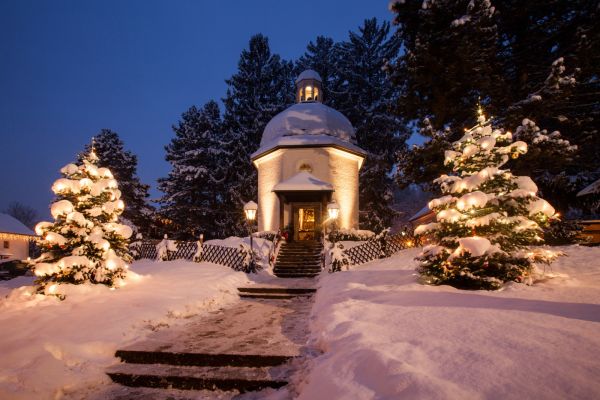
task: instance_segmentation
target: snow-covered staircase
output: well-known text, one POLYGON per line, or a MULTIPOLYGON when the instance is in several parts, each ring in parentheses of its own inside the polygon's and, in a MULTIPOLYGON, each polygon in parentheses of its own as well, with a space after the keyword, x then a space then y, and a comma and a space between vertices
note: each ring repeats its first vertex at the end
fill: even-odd
POLYGON ((322 244, 317 241, 294 241, 296 242, 287 243, 282 246, 279 252, 274 268, 274 274, 279 277, 284 278, 299 278, 314 277, 321 272, 321 262, 322 244))
POLYGON ((215 390, 230 391, 235 390, 241 392, 256 391, 267 388, 280 388, 287 384, 285 378, 288 374, 288 369, 285 365, 292 357, 288 356, 229 354, 182 353, 120 350, 115 354, 124 362, 111 368, 107 373, 113 381, 126 386, 190 390, 215 390))
POLYGON ((241 300, 230 307, 212 312, 181 327, 156 331, 144 340, 117 351, 115 355, 122 362, 109 368, 106 372, 113 382, 123 385, 116 389, 121 398, 135 398, 136 391, 167 389, 249 392, 270 388, 280 388, 288 384, 288 379, 297 366, 297 359, 302 356, 308 337, 307 319, 312 305, 312 294, 316 291, 313 279, 303 279, 283 280, 274 277, 272 282, 237 288, 241 300))
POLYGON ((266 287, 249 287, 245 288, 238 288, 239 296, 242 298, 251 298, 274 299, 292 299, 296 297, 303 297, 310 296, 317 291, 315 288, 288 288, 266 287))

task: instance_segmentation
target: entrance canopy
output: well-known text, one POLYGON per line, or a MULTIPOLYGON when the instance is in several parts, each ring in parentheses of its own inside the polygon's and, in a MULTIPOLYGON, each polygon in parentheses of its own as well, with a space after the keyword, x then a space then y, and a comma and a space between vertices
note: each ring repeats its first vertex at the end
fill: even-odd
POLYGON ((307 171, 300 171, 299 173, 286 180, 280 182, 273 187, 272 192, 298 192, 300 191, 305 192, 307 191, 312 192, 334 192, 333 185, 327 182, 320 180, 307 171))

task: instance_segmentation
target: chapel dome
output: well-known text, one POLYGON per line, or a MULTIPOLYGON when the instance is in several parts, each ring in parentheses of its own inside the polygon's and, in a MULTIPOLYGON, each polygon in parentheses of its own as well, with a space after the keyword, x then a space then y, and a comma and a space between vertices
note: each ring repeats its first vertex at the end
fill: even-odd
POLYGON ((318 135, 324 135, 333 137, 349 143, 356 144, 355 132, 353 127, 349 120, 341 113, 319 102, 315 101, 313 102, 302 102, 294 104, 274 117, 266 126, 264 130, 261 142, 262 147, 280 138, 292 136, 298 136, 298 139, 303 136, 318 135))
POLYGON ((295 81, 296 84, 300 83, 303 80, 313 79, 322 82, 322 79, 318 72, 315 71, 311 69, 307 69, 309 70, 305 70, 301 73, 300 74, 295 81))

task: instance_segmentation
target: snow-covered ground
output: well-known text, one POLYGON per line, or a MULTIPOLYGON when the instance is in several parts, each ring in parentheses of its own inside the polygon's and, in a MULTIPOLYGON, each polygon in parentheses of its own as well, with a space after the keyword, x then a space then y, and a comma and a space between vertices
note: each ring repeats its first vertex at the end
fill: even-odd
POLYGON ((246 275, 223 266, 207 263, 180 261, 160 262, 142 261, 134 263, 127 285, 117 290, 111 290, 103 285, 87 286, 72 286, 67 289, 67 298, 62 302, 55 298, 26 294, 32 292, 31 287, 22 287, 11 292, 11 288, 31 284, 31 278, 23 277, 0 283, 0 325, 1 329, 0 348, 0 399, 59 399, 75 392, 77 397, 85 397, 85 392, 109 381, 103 370, 115 361, 114 354, 115 350, 144 338, 147 334, 161 328, 185 322, 188 318, 238 301, 237 287, 248 282, 246 275))
POLYGON ((600 258, 600 248, 569 246, 561 249, 568 254, 557 261, 533 287, 514 283, 499 292, 463 291, 446 286, 433 287, 419 284, 414 274, 416 249, 410 249, 388 259, 380 260, 321 278, 311 319, 312 340, 324 353, 309 362, 309 371, 299 386, 301 399, 539 399, 600 399, 600 258))
MULTIPOLYGON (((393 257, 332 274, 323 273, 310 319, 311 343, 324 353, 303 363, 307 368, 292 380, 300 399, 420 399, 587 399, 600 398, 600 276, 600 248, 571 246, 562 248, 568 255, 560 259, 534 287, 513 283, 500 292, 462 291, 447 286, 433 287, 419 284, 414 272, 417 249, 406 250, 393 257)), ((157 263, 145 261, 133 263, 132 270, 136 272, 123 288, 112 291, 103 286, 78 286, 67 289, 67 299, 62 302, 50 297, 26 296, 27 288, 10 289, 31 283, 26 277, 0 283, 0 304, 0 399, 40 399, 81 398, 109 382, 104 369, 115 362, 114 351, 138 341, 155 330, 187 322, 189 317, 237 302, 236 287, 249 283, 247 275, 219 265, 178 261, 157 263)), ((273 278, 264 272, 249 279, 258 283, 273 278)))

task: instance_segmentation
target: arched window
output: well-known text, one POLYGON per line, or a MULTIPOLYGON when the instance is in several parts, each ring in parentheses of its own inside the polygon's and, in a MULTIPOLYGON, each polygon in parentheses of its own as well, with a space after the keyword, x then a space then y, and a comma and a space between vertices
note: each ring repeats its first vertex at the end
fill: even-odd
POLYGON ((319 91, 318 87, 315 86, 314 89, 314 94, 313 99, 314 101, 318 101, 319 99, 319 91))
POLYGON ((298 169, 300 170, 298 171, 305 171, 311 173, 312 173, 312 166, 310 164, 303 162, 305 163, 302 163, 298 169))

